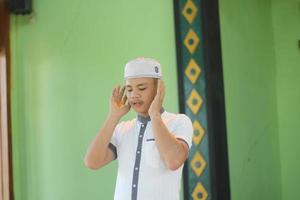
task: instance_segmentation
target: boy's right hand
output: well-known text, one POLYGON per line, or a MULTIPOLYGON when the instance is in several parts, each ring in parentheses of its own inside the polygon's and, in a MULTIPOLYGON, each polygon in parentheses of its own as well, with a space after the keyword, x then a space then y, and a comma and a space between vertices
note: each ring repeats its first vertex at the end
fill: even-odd
POLYGON ((121 89, 121 86, 118 86, 113 89, 112 95, 110 99, 110 115, 116 117, 120 118, 129 112, 129 111, 131 107, 129 103, 126 104, 127 98, 126 94, 125 93, 125 87, 124 85, 121 89))

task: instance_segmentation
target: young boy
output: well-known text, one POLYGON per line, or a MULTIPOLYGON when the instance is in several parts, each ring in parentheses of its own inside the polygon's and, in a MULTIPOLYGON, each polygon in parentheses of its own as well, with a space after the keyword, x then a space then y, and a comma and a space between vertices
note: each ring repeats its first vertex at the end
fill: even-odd
POLYGON ((118 159, 118 170, 114 198, 116 200, 179 200, 179 194, 183 164, 187 158, 192 142, 193 127, 190 119, 185 114, 175 114, 165 111, 162 106, 165 93, 160 63, 153 59, 149 58, 136 58, 126 64, 124 76, 126 84, 123 88, 119 86, 113 89, 112 95, 110 101, 110 111, 102 127, 90 145, 85 157, 85 165, 89 168, 94 169, 98 169, 109 163, 114 159, 118 159), (119 123, 120 119, 132 108, 137 112, 137 117, 129 121, 123 121, 119 123))

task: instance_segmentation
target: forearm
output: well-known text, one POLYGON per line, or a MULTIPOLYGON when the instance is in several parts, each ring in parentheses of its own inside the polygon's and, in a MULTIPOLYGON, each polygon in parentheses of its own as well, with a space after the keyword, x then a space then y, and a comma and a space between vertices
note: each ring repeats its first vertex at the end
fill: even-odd
POLYGON ((90 166, 99 165, 105 158, 108 149, 107 148, 112 137, 114 130, 118 123, 120 119, 117 117, 110 115, 109 114, 104 123, 94 139, 93 140, 90 145, 85 156, 85 161, 86 165, 90 166))
POLYGON ((186 159, 187 155, 184 144, 179 140, 172 134, 169 131, 163 122, 160 115, 154 115, 156 116, 151 116, 151 120, 152 124, 153 132, 158 149, 165 163, 169 169, 175 170, 181 166, 184 162, 186 159))

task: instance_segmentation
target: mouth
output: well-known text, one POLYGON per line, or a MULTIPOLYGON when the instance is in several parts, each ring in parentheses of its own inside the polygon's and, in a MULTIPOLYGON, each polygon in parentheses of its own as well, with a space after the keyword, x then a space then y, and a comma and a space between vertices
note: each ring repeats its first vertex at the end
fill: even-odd
POLYGON ((131 104, 131 106, 136 107, 140 107, 145 103, 142 101, 133 101, 129 104, 131 104))

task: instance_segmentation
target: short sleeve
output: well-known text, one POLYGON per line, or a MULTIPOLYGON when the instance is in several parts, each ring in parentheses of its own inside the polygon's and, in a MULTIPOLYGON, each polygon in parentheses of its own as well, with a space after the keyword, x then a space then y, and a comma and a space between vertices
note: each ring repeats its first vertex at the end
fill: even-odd
POLYGON ((122 123, 119 123, 115 128, 110 142, 108 147, 112 150, 115 155, 115 159, 117 159, 118 155, 117 157, 117 150, 119 145, 119 141, 120 129, 122 123))
POLYGON ((189 117, 184 114, 178 114, 178 116, 175 122, 175 124, 174 128, 173 133, 177 139, 184 141, 188 146, 190 150, 192 144, 193 126, 191 121, 189 117))

